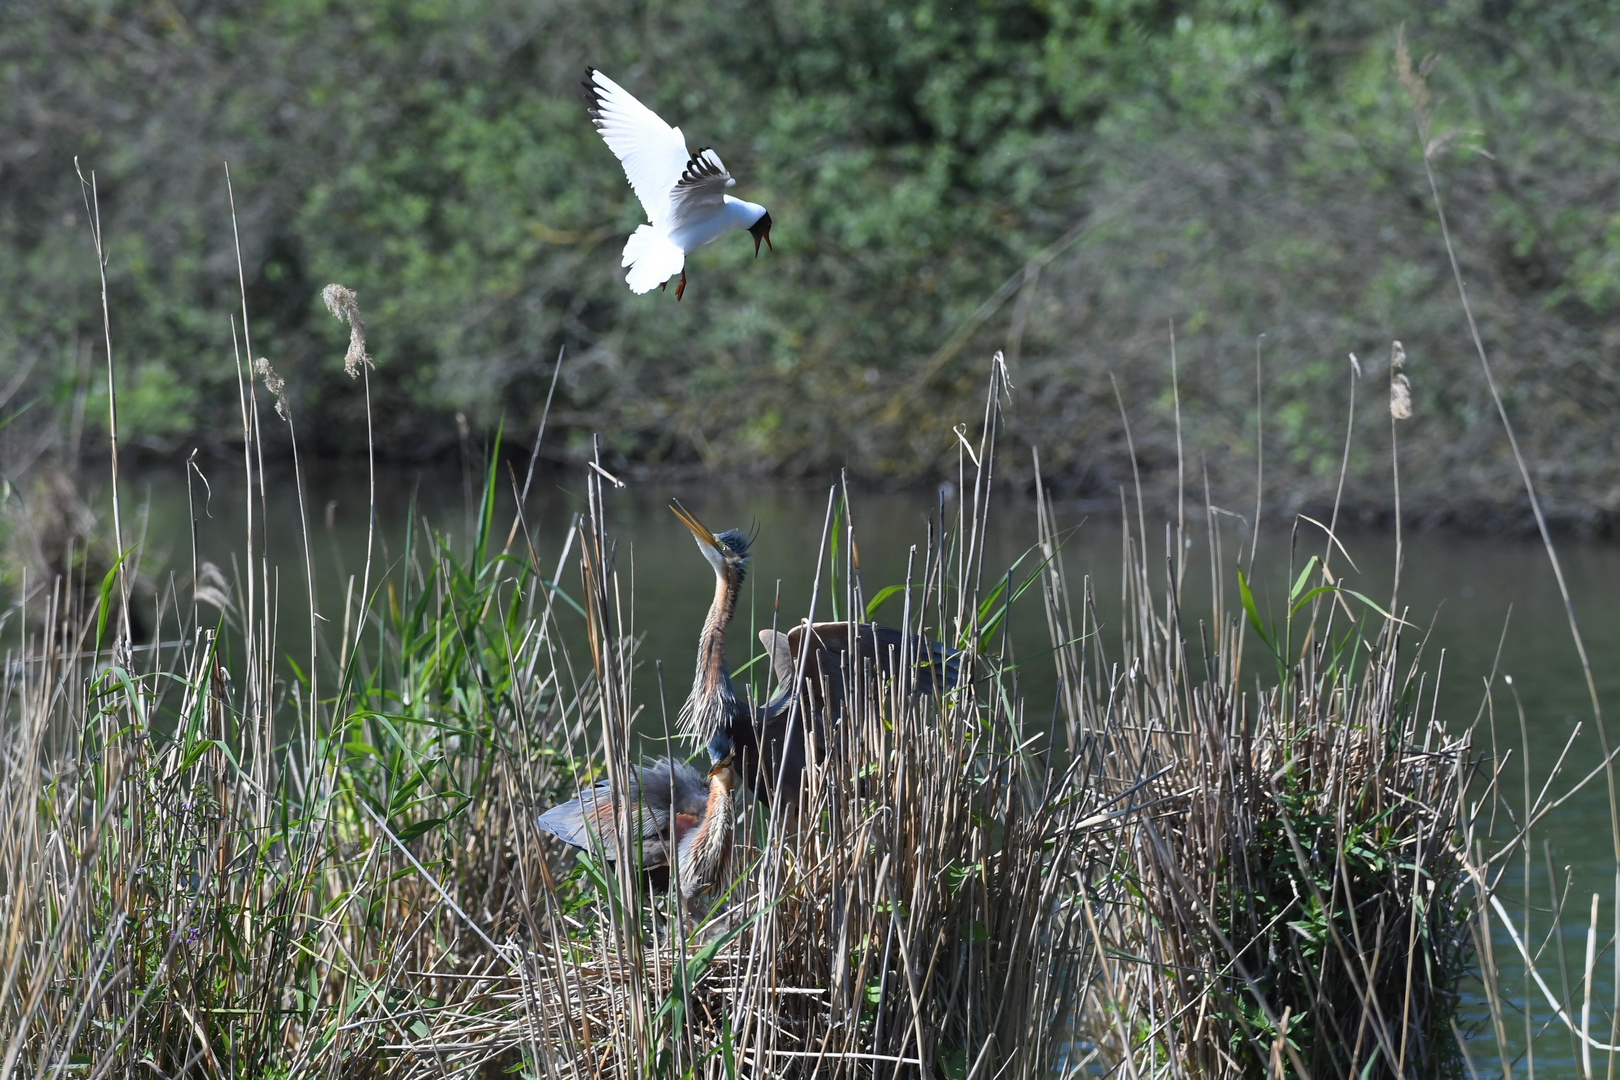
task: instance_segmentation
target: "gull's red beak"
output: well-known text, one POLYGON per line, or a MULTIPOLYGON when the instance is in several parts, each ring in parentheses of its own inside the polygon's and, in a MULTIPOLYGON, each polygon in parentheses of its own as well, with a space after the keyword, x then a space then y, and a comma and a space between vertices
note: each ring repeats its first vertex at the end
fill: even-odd
POLYGON ((770 252, 775 253, 770 241, 770 231, 772 224, 771 216, 767 210, 749 230, 754 239, 757 258, 762 240, 770 252))

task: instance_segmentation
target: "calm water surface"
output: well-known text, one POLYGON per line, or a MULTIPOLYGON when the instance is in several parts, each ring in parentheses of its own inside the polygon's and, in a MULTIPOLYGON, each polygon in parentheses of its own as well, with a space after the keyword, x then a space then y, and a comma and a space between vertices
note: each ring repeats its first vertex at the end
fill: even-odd
MULTIPOLYGON (((1499 679, 1495 703, 1499 749, 1525 761, 1538 788, 1578 725, 1582 725, 1555 789, 1588 772, 1602 761, 1585 684, 1551 569, 1538 542, 1430 531, 1405 538, 1400 599, 1410 621, 1429 631, 1424 667, 1441 679, 1435 709, 1448 726, 1465 726, 1478 715, 1492 664, 1512 679, 1530 741, 1523 747, 1512 691, 1499 679)), ((665 507, 676 496, 716 531, 737 526, 755 535, 753 566, 730 642, 734 666, 750 654, 755 628, 771 625, 776 603, 784 626, 808 612, 828 492, 730 483, 704 487, 637 483, 606 495, 609 528, 618 541, 620 575, 634 586, 634 631, 644 635, 639 693, 657 718, 654 661, 661 661, 672 712, 689 688, 696 633, 712 591, 712 576, 686 530, 665 507)), ((305 473, 318 609, 340 622, 347 579, 363 569, 368 496, 364 472, 319 463, 305 473)), ((1600 946, 1611 942, 1616 882, 1607 790, 1601 777, 1559 810, 1546 830, 1559 879, 1571 867, 1571 922, 1584 924, 1593 891, 1603 894, 1600 946)), ((1620 719, 1620 545, 1566 540, 1559 547, 1607 717, 1620 719)), ((379 564, 399 562, 409 508, 464 548, 478 489, 462 472, 391 469, 379 476, 379 564)), ((938 494, 857 492, 852 499, 865 595, 905 579, 909 557, 925 549, 938 494)), ((148 516, 144 571, 160 582, 191 578, 184 472, 148 469, 130 487, 148 516)), ((282 648, 296 655, 308 651, 300 617, 306 601, 299 505, 290 472, 276 473, 268 495, 267 538, 281 565, 282 648)), ((1072 584, 1093 575, 1105 623, 1119 596, 1121 537, 1117 514, 1059 508, 1059 524, 1074 531, 1062 554, 1072 584)), ((221 464, 206 469, 213 490, 197 530, 198 555, 233 574, 243 559, 243 496, 238 469, 221 464)), ((1051 715, 1055 685, 1040 598, 1031 590, 1011 621, 1011 643, 1030 717, 1051 715)), ((569 524, 584 508, 582 477, 552 473, 536 478, 527 513, 542 567, 555 568, 569 524)), ((984 561, 986 577, 998 576, 1027 550, 1035 535, 1034 504, 1015 496, 998 494, 984 561)), ((1345 584, 1383 602, 1390 596, 1396 554, 1393 534, 1348 532, 1340 535, 1356 564, 1345 584)), ((1274 530, 1262 533, 1257 601, 1281 611, 1290 535, 1274 530)), ((1546 1075, 1578 1075, 1578 1059, 1565 1032, 1557 1027, 1536 1040, 1536 1069, 1546 1075)), ((1187 620, 1208 606, 1208 555, 1200 517, 1188 557, 1187 620)), ((1613 950, 1600 960, 1593 1001, 1606 1040, 1614 974, 1613 950)), ((1565 934, 1576 1004, 1585 947, 1585 925, 1565 934)), ((1248 543, 1244 527, 1234 521, 1222 538, 1229 558, 1248 543)), ((1322 550, 1322 533, 1301 530, 1299 560, 1322 550)), ((1495 1048, 1475 1039, 1475 1064, 1490 1070, 1495 1048)), ((1542 957, 1543 974, 1557 987, 1556 943, 1542 957)), ((565 589, 577 590, 577 548, 560 578, 565 589)), ((1531 874, 1537 903, 1551 904, 1545 873, 1531 874)), ((509 490, 497 518, 502 535, 511 520, 509 490)), ((834 614, 824 586, 815 617, 834 614)), ((1510 955, 1511 944, 1497 932, 1498 962, 1510 955)), ((1536 1025, 1545 1023, 1551 1010, 1536 1000, 1536 1025)), ((1510 1016, 1509 1031, 1522 1038, 1523 1019, 1510 1016)), ((1162 521, 1153 550, 1162 566, 1162 521)), ((883 615, 899 619, 898 600, 883 615)), ((1538 938, 1550 923, 1541 913, 1538 938)), ((1524 986, 1516 972, 1507 988, 1524 986)))

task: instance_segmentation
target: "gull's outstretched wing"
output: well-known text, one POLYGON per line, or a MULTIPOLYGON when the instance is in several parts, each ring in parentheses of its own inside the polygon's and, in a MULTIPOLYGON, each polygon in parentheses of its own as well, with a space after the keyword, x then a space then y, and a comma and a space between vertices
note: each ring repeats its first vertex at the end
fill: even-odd
POLYGON ((680 130, 669 125, 612 80, 593 68, 586 68, 585 86, 593 123, 609 147, 620 160, 630 184, 640 200, 649 219, 656 226, 662 223, 670 211, 672 194, 688 165, 689 153, 680 130))
POLYGON ((724 189, 734 186, 735 182, 714 150, 706 148, 697 151, 685 165, 670 197, 669 228, 674 229, 690 221, 706 217, 722 208, 724 189))

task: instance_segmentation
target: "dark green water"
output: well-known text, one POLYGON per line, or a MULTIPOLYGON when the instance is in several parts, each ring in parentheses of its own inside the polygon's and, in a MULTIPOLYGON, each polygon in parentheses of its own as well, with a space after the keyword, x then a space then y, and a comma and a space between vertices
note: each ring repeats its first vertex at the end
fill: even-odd
MULTIPOLYGON (((1602 761, 1586 687, 1546 553, 1536 541, 1428 532, 1406 537, 1399 599, 1410 621, 1428 631, 1424 667, 1441 682, 1435 705, 1440 719, 1457 728, 1473 721, 1483 701, 1484 681, 1497 659, 1524 709, 1528 746, 1522 745, 1512 692, 1500 678, 1495 698, 1499 750, 1525 762, 1538 788, 1578 724, 1583 725, 1553 790, 1563 790, 1602 761)), ((708 486, 631 483, 625 490, 607 489, 605 506, 623 583, 634 586, 633 630, 644 637, 637 695, 658 716, 655 662, 662 662, 671 713, 689 688, 696 633, 712 591, 712 574, 667 503, 676 496, 714 530, 739 527, 755 535, 753 569, 730 642, 734 666, 749 654, 757 627, 796 621, 808 613, 829 493, 743 484, 708 486)), ((1577 1008, 1591 894, 1601 893, 1599 977, 1594 980, 1594 1026, 1606 1040, 1614 982, 1615 868, 1607 790, 1601 777, 1549 818, 1545 832, 1561 884, 1568 866, 1573 880, 1565 935, 1577 1008)), ((319 464, 306 469, 306 498, 318 602, 336 642, 348 578, 361 572, 366 540, 367 494, 365 471, 319 464)), ((1563 541, 1559 548, 1607 715, 1620 720, 1620 545, 1563 541)), ((379 478, 377 565, 387 567, 401 558, 408 507, 464 547, 478 488, 460 472, 390 469, 379 478)), ((865 595, 904 580, 914 545, 919 569, 939 494, 855 492, 852 501, 865 595)), ((147 514, 145 572, 163 586, 172 572, 183 596, 191 578, 184 472, 147 470, 128 491, 147 514)), ((307 656, 303 546, 299 507, 290 470, 276 471, 267 495, 267 539, 281 569, 282 649, 307 656)), ((1059 525, 1073 531, 1062 555, 1072 584, 1092 574, 1104 623, 1119 606, 1121 538, 1118 512, 1059 507, 1059 525)), ((242 488, 235 464, 205 466, 214 492, 197 530, 198 558, 219 564, 230 578, 244 557, 242 488)), ((1055 681, 1040 600, 1032 589, 1010 619, 1010 637, 1029 718, 1052 715, 1055 681)), ((585 509, 583 477, 550 473, 536 478, 527 513, 546 574, 555 569, 570 522, 585 509)), ((985 554, 985 578, 1000 576, 1035 540, 1035 504, 1015 495, 998 494, 985 554)), ((1358 571, 1334 557, 1347 585, 1383 602, 1390 596, 1395 560, 1394 534, 1340 532, 1358 571)), ((1281 612, 1290 538, 1285 530, 1262 531, 1257 602, 1281 612)), ((1209 563, 1201 515, 1189 534, 1186 618, 1208 610, 1209 563)), ((1578 1058, 1564 1029, 1554 1028, 1536 1040, 1536 1070, 1543 1075, 1578 1075, 1578 1058)), ((1522 969, 1497 926, 1496 952, 1516 1001, 1525 997, 1522 969)), ((1222 533, 1229 562, 1249 542, 1246 528, 1234 520, 1222 533)), ((1301 528, 1296 566, 1324 547, 1320 531, 1301 528)), ((1494 1046, 1475 1038, 1471 1049, 1482 1072, 1497 1061, 1494 1046)), ((1555 944, 1539 963, 1550 985, 1560 988, 1555 944)), ((1163 522, 1149 526, 1151 557, 1163 565, 1163 522)), ((1535 903, 1550 905, 1545 871, 1531 872, 1535 903)), ((559 578, 565 589, 577 590, 577 546, 559 578)), ((834 615, 825 575, 815 617, 834 615)), ((509 490, 496 520, 502 538, 511 520, 509 490)), ((1523 1020, 1510 1015, 1509 1033, 1522 1042, 1523 1020)), ((1535 1000, 1538 1027, 1551 1011, 1535 1000)), ((1477 996, 1469 1004, 1475 1018, 1485 1015, 1477 996)), ((1520 773, 1509 771, 1516 806, 1520 773)), ((1489 728, 1481 727, 1480 747, 1489 750, 1489 728)), ((1551 922, 1537 914, 1539 939, 1551 922)), ((898 620, 898 601, 882 615, 898 620)))

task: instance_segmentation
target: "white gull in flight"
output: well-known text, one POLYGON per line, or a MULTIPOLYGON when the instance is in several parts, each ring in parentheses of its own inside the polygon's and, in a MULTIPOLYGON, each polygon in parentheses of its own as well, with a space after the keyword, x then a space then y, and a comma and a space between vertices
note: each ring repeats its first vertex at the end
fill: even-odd
POLYGON ((744 229, 753 235, 757 257, 761 241, 770 246, 771 217, 765 207, 723 193, 736 183, 712 148, 689 151, 679 128, 672 128, 628 92, 594 68, 587 68, 584 85, 593 123, 622 164, 630 184, 642 204, 650 223, 639 226, 625 244, 621 266, 630 267, 626 282, 634 293, 643 294, 681 274, 675 298, 681 299, 686 282, 684 264, 687 255, 733 229, 744 229))

